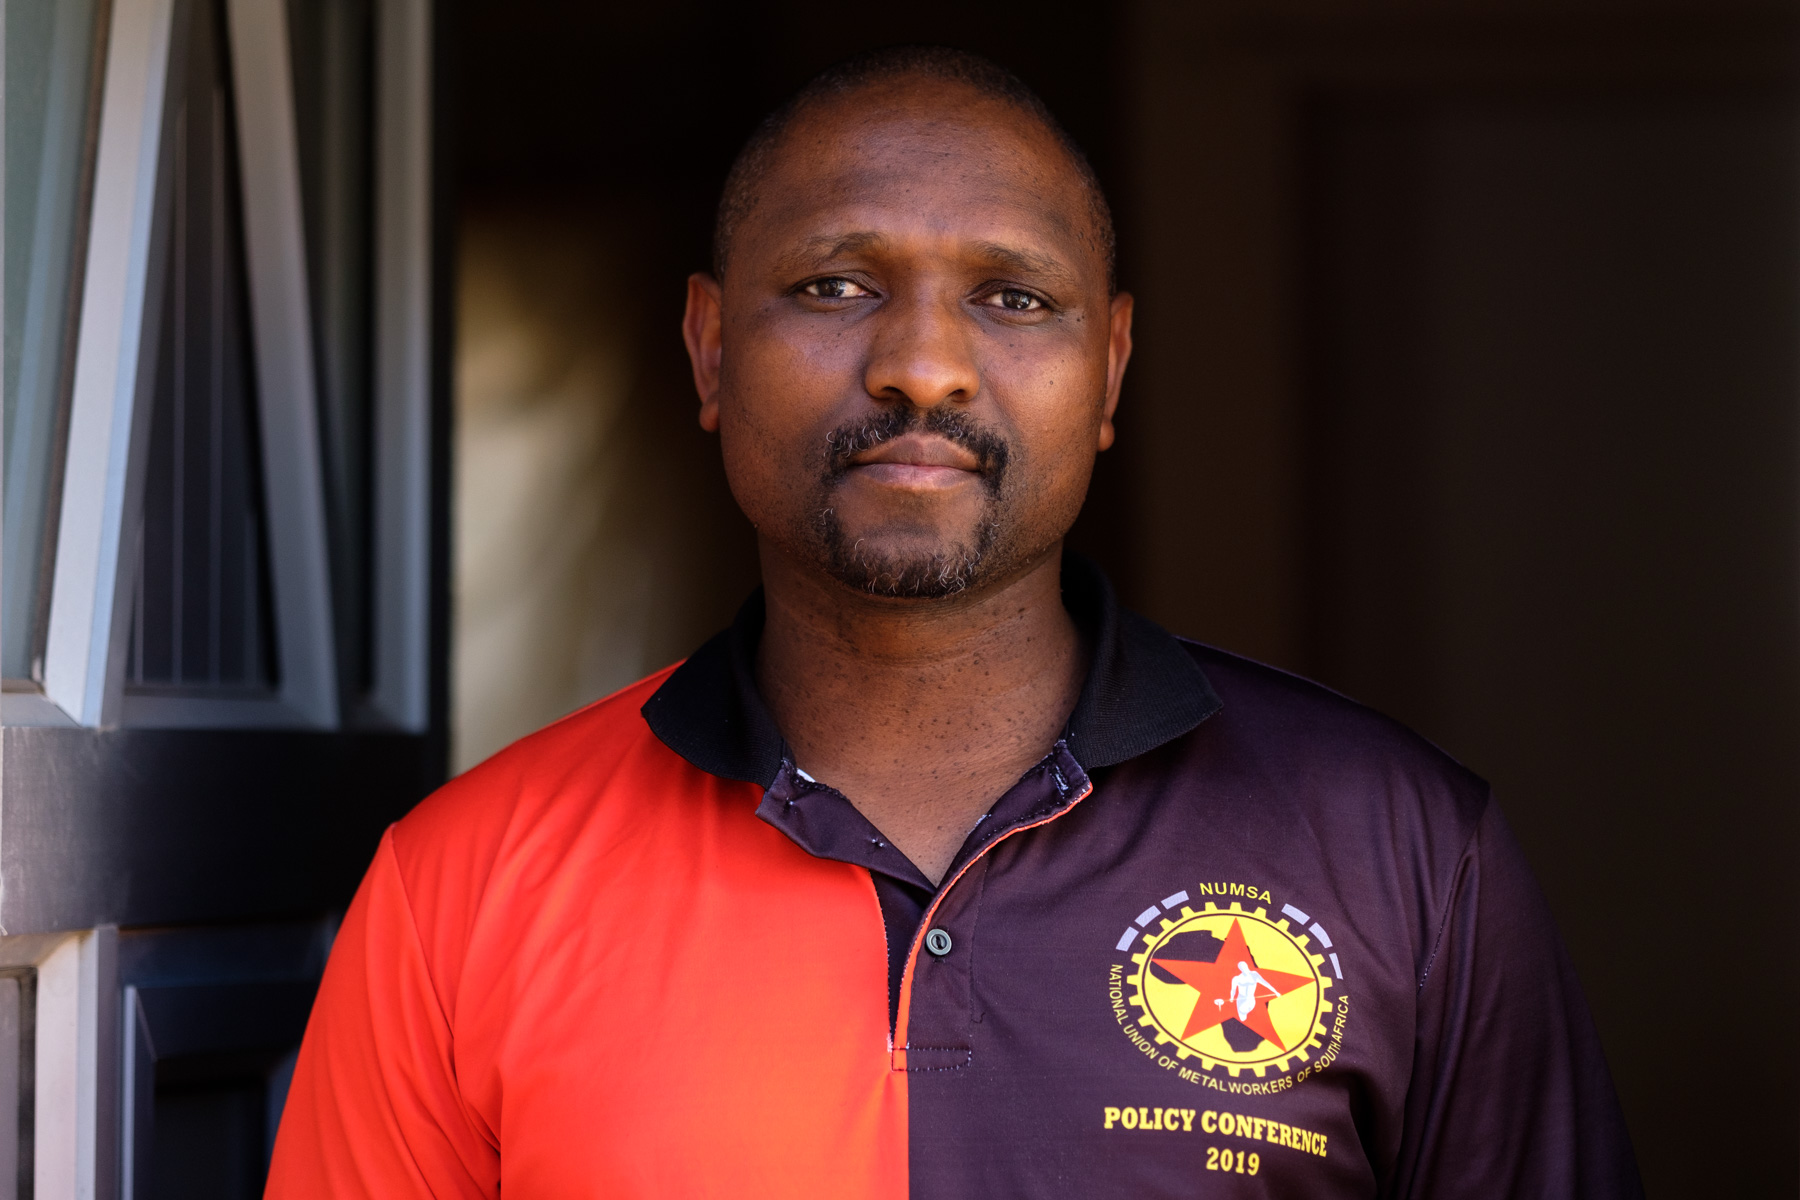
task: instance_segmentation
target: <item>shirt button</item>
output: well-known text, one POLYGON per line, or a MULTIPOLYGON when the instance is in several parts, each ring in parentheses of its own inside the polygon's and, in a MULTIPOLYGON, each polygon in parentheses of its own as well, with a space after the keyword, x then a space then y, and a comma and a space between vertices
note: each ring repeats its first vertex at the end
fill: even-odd
POLYGON ((944 930, 940 928, 933 928, 926 935, 924 940, 926 949, 935 956, 940 957, 947 955, 951 951, 953 943, 950 935, 944 930))

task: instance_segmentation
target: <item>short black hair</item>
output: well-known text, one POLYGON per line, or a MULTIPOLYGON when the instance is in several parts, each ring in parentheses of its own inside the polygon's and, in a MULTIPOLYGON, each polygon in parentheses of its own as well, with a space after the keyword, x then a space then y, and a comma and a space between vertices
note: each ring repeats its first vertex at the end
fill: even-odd
POLYGON ((734 233, 757 203, 757 187, 768 170, 781 139, 799 115, 816 104, 872 86, 914 77, 964 84, 981 95, 1020 110, 1048 131, 1069 157, 1088 194, 1090 216, 1103 254, 1109 291, 1114 288, 1116 237, 1109 203, 1087 157, 1037 93, 1014 74, 983 56, 954 48, 932 45, 898 45, 864 52, 827 67, 760 122, 737 155, 726 178, 716 216, 713 240, 713 271, 723 279, 734 233))

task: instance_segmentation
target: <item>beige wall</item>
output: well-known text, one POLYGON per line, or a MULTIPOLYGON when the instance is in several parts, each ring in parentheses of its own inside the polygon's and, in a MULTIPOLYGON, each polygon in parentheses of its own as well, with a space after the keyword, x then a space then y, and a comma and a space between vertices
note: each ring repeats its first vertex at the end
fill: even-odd
POLYGON ((550 721, 680 658, 728 616, 755 581, 747 528, 728 505, 709 439, 694 423, 692 388, 683 375, 676 326, 651 326, 682 279, 651 279, 639 236, 650 215, 571 205, 486 206, 465 213, 459 245, 452 691, 452 769, 461 770, 550 721))

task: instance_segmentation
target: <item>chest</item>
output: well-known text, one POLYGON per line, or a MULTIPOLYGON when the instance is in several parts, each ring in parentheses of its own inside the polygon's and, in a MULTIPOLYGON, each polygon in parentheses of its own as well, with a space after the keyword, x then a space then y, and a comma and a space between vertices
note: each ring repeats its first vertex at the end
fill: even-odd
POLYGON ((1409 1059, 1411 964, 1400 939, 1336 881, 1323 855, 1301 855, 1306 830, 1284 841, 1208 835, 1205 824, 1084 820, 1076 813, 998 841, 938 894, 910 956, 897 1020, 889 1024, 886 933, 868 871, 781 845, 777 870, 735 863, 728 846, 701 866, 603 882, 471 965, 481 984, 458 1019, 458 1073, 501 1135, 508 1188, 521 1195, 797 1194, 967 1196, 1013 1193, 1155 1196, 1373 1195, 1368 1135, 1352 1114, 1397 1111, 1409 1059), (926 948, 928 929, 942 932, 943 954, 926 948))

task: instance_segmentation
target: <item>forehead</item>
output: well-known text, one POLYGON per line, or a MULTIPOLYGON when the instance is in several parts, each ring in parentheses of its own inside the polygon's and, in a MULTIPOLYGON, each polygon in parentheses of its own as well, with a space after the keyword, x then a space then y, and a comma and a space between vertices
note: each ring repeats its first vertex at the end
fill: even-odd
POLYGON ((946 244, 961 240, 994 243, 1034 242, 1077 259, 1094 243, 1086 185, 1059 140, 1030 114, 962 85, 906 84, 892 92, 865 89, 816 105, 799 115, 775 147, 757 189, 756 202, 739 233, 740 252, 781 254, 800 241, 812 243, 862 230, 884 231, 946 244))

